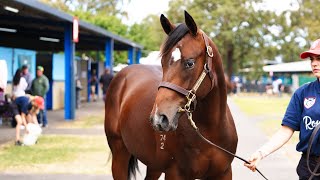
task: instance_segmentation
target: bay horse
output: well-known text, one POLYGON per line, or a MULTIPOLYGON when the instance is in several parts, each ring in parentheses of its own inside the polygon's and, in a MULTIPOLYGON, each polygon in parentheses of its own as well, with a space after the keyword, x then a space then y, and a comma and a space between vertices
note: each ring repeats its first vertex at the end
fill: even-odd
POLYGON ((105 131, 112 154, 112 175, 115 180, 121 180, 130 179, 136 172, 137 158, 148 167, 145 179, 158 179, 161 173, 165 173, 165 179, 171 180, 176 179, 186 180, 191 179, 209 179, 228 180, 232 179, 232 171, 231 164, 234 157, 209 144, 199 137, 188 119, 192 119, 203 136, 216 144, 234 153, 236 149, 238 139, 233 119, 227 103, 227 97, 226 86, 221 57, 216 46, 203 31, 198 28, 193 18, 185 10, 185 23, 174 25, 162 14, 160 20, 163 30, 168 36, 161 48, 161 66, 135 65, 129 66, 118 73, 112 81, 107 92, 105 104, 105 131))

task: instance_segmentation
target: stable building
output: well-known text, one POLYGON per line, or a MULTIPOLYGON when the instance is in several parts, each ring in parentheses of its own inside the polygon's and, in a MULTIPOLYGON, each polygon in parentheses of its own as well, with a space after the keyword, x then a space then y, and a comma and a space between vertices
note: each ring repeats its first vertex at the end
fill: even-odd
POLYGON ((8 86, 6 92, 11 92, 12 86, 10 86, 14 74, 16 70, 25 64, 29 66, 29 70, 34 78, 36 71, 36 66, 41 65, 45 69, 44 73, 48 78, 50 82, 50 89, 47 95, 46 100, 48 109, 59 109, 64 108, 65 112, 65 120, 74 119, 75 115, 75 79, 79 78, 83 84, 84 90, 81 92, 83 100, 90 100, 88 95, 90 90, 88 83, 92 70, 95 69, 96 75, 101 74, 104 67, 113 68, 113 55, 114 51, 128 51, 128 64, 138 63, 141 55, 142 46, 136 43, 107 31, 104 29, 77 19, 77 18, 34 0, 12 0, 8 1, 0 1, 0 59, 6 61, 8 68, 8 86), (104 51, 106 59, 104 63, 93 62, 89 59, 75 57, 75 51, 104 51))
POLYGON ((279 77, 287 77, 289 76, 291 80, 292 91, 294 91, 302 85, 306 83, 313 81, 317 79, 312 75, 311 63, 310 60, 302 60, 300 61, 284 63, 283 63, 272 65, 263 66, 263 71, 273 75, 277 75, 279 77))

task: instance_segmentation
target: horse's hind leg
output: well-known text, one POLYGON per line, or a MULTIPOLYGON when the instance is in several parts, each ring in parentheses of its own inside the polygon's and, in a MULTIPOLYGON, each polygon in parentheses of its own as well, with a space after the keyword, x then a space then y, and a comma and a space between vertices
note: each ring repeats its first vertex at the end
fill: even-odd
POLYGON ((146 180, 158 180, 158 179, 161 175, 162 172, 160 172, 149 170, 151 169, 147 167, 147 173, 145 179, 146 180))
POLYGON ((112 152, 112 171, 113 179, 118 180, 127 180, 128 178, 128 169, 129 161, 131 156, 128 152, 122 140, 118 139, 116 140, 109 140, 109 145, 112 152))

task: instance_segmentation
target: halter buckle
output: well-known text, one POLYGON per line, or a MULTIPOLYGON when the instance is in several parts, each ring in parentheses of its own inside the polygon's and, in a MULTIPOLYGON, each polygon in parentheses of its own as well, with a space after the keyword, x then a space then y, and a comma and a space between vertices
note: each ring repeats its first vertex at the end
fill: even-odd
POLYGON ((206 51, 209 57, 213 57, 213 51, 211 46, 207 46, 206 49, 206 51))
POLYGON ((189 103, 193 102, 196 97, 196 94, 191 90, 187 92, 189 93, 186 95, 187 100, 192 102, 189 103))

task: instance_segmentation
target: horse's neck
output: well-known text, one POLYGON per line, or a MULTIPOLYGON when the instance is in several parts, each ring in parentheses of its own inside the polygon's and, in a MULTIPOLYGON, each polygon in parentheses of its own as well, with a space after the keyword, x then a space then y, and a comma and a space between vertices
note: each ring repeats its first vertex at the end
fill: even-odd
POLYGON ((218 127, 222 125, 223 121, 226 117, 227 97, 226 90, 226 86, 224 78, 218 78, 218 85, 212 89, 206 97, 200 100, 199 104, 200 105, 196 108, 199 109, 198 113, 199 113, 198 117, 203 117, 198 119, 197 118, 198 124, 202 124, 206 126, 218 127))

